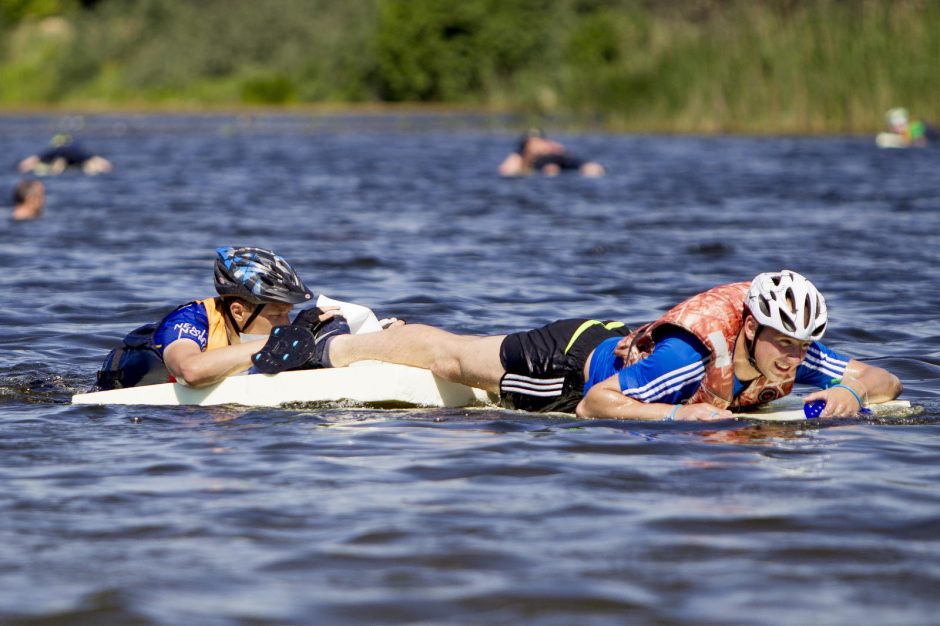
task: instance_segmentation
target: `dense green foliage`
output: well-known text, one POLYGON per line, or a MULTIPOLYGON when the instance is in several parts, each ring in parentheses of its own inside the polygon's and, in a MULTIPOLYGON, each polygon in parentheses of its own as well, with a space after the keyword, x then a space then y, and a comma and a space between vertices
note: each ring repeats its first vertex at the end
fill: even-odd
POLYGON ((929 119, 940 119, 940 91, 934 68, 940 56, 940 0, 461 0, 199 0, 0 0, 0 106, 58 105, 71 107, 290 105, 401 102, 441 103, 519 111, 534 116, 555 116, 617 128, 701 131, 809 132, 873 130, 888 107, 902 105, 929 119))

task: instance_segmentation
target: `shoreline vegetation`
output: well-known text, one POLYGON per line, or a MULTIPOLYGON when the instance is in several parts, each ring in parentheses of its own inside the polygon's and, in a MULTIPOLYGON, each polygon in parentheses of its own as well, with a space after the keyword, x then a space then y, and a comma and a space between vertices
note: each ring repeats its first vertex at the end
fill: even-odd
POLYGON ((0 0, 0 115, 43 112, 199 114, 204 113, 329 115, 404 112, 507 115, 526 124, 561 123, 565 126, 640 133, 859 134, 881 130, 886 109, 903 105, 918 119, 940 120, 940 89, 934 67, 940 56, 940 2, 933 0, 466 0, 457 4, 441 0, 200 0, 0 0))

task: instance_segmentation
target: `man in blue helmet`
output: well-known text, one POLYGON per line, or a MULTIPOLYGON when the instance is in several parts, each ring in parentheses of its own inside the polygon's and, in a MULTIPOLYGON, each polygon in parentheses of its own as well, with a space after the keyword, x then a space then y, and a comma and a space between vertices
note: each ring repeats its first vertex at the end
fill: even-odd
MULTIPOLYGON (((196 387, 212 384, 226 377, 251 369, 251 356, 263 346, 273 327, 290 323, 289 315, 294 305, 312 301, 313 295, 286 260, 272 251, 259 247, 218 247, 214 273, 217 296, 190 302, 175 309, 158 322, 138 328, 127 336, 119 347, 111 351, 97 375, 96 391, 176 381, 196 387)), ((312 309, 309 316, 331 318, 333 313, 312 309)))

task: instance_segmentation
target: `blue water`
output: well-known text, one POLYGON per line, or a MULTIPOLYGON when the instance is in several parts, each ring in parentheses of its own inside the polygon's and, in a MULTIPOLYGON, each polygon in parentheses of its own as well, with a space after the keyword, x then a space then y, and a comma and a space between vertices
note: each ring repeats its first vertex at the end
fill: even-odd
POLYGON ((396 116, 0 117, 4 189, 16 182, 15 162, 40 148, 54 132, 68 129, 116 164, 110 176, 47 178, 47 213, 36 222, 0 222, 0 288, 0 622, 56 624, 336 624, 935 623, 940 567, 940 189, 940 150, 881 151, 866 137, 778 138, 684 137, 554 133, 577 153, 606 164, 608 177, 499 180, 494 169, 516 140, 503 119, 405 114, 396 116), (103 356, 120 336, 185 301, 212 294, 212 249, 224 243, 272 247, 289 258, 316 292, 369 305, 378 313, 468 333, 503 333, 580 315, 644 323, 698 290, 785 267, 807 274, 827 295, 832 321, 826 340, 833 348, 896 372, 920 414, 900 419, 846 420, 783 426, 731 421, 707 425, 582 420, 491 410, 439 410, 72 407, 69 396, 88 387, 103 356))

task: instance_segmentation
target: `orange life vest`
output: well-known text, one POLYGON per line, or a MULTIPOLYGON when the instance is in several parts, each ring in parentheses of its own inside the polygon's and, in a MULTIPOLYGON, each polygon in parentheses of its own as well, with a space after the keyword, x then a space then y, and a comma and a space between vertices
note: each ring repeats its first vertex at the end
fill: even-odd
POLYGON ((679 327, 695 335, 710 353, 702 382, 694 394, 685 403, 707 402, 719 408, 745 407, 768 402, 788 394, 793 387, 794 379, 779 383, 770 381, 762 375, 751 381, 738 397, 734 397, 734 349, 737 338, 744 325, 743 308, 749 282, 722 285, 687 299, 671 309, 659 319, 639 328, 619 342, 616 353, 623 358, 626 365, 631 365, 647 357, 652 353, 658 337, 657 330, 666 325, 679 327))
POLYGON ((224 347, 229 345, 228 334, 227 336, 224 314, 219 306, 221 298, 208 298, 196 302, 205 306, 209 327, 209 334, 207 340, 206 351, 224 347))
MULTIPOLYGON (((229 342, 225 322, 225 317, 221 309, 218 305, 221 299, 214 297, 196 301, 197 304, 202 304, 206 311, 209 327, 207 341, 207 345, 205 351, 216 349, 230 345, 229 342)), ((174 375, 167 372, 167 382, 178 382, 174 375)))

